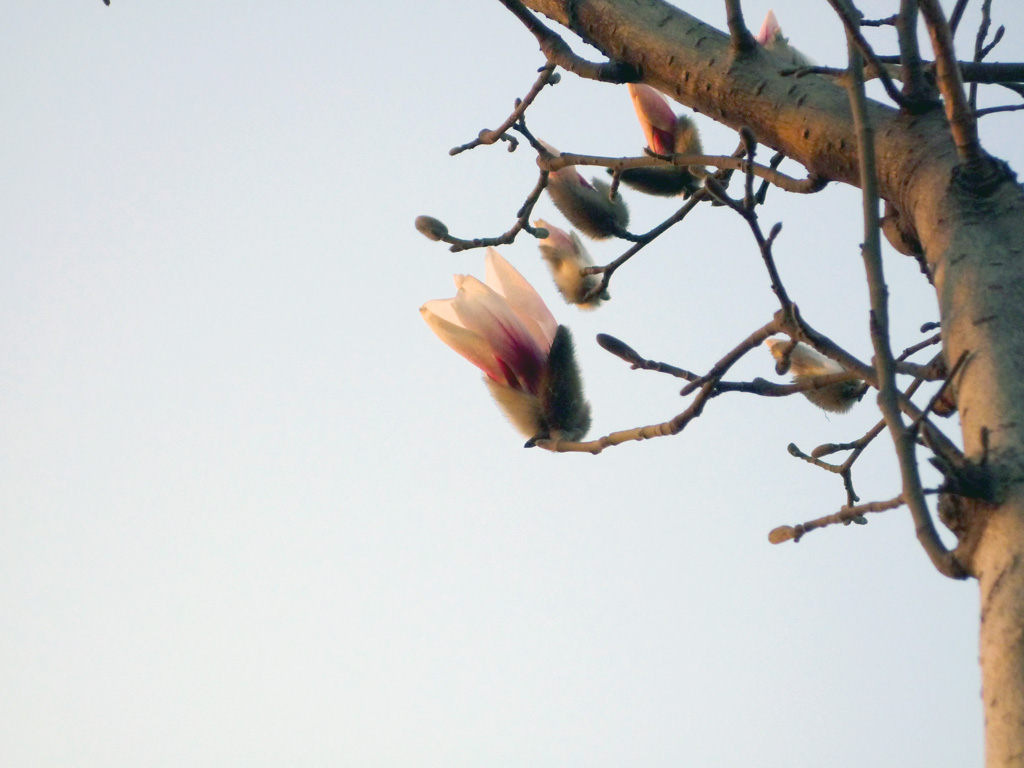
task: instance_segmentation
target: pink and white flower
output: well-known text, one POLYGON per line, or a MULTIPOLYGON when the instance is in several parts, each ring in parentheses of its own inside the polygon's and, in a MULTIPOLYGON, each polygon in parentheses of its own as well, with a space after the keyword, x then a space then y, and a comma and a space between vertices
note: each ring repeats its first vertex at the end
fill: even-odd
POLYGON ((423 318, 439 338, 485 373, 484 380, 499 406, 515 427, 530 439, 528 446, 538 439, 554 437, 576 440, 585 434, 590 422, 589 404, 584 401, 568 328, 558 325, 537 291, 492 247, 486 254, 484 283, 469 275, 454 275, 457 294, 454 298, 428 301, 419 309, 423 318))
MULTIPOLYGON (((654 88, 643 84, 629 84, 627 88, 649 148, 654 152, 662 155, 683 154, 702 154, 701 140, 695 123, 690 117, 675 114, 666 97, 654 88)), ((664 165, 623 170, 621 180, 631 187, 647 194, 663 196, 690 195, 699 188, 700 182, 685 166, 664 165)))
POLYGON ((784 35, 773 10, 769 10, 758 33, 755 38, 764 48, 783 58, 786 62, 798 67, 813 66, 813 62, 804 54, 789 43, 788 39, 784 35))

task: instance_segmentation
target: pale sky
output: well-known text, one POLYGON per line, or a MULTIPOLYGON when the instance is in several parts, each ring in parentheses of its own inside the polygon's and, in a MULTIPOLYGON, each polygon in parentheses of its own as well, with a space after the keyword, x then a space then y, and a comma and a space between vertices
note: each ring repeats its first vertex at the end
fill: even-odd
MULTIPOLYGON (((533 38, 498 2, 370 3, 39 1, 0 5, 0 169, 0 765, 93 768, 152 766, 564 767, 981 765, 976 585, 939 577, 917 544, 905 509, 809 534, 799 545, 770 546, 767 531, 837 511, 845 499, 840 480, 789 456, 786 449, 859 438, 878 418, 870 395, 847 416, 826 416, 802 398, 718 397, 681 436, 615 447, 596 457, 524 450, 471 366, 437 340, 417 313, 423 301, 453 296, 452 273, 483 275, 483 252, 452 253, 413 230, 415 215, 433 214, 464 238, 503 233, 537 176, 532 157, 491 146, 450 158, 447 150, 500 123, 544 63, 533 38)), ((595 333, 612 333, 652 358, 701 371, 771 316, 776 306, 756 247, 738 216, 706 205, 615 275, 608 304, 589 314, 562 303, 530 237, 502 250, 574 333, 595 423, 590 436, 666 420, 685 408, 677 379, 630 368, 595 345, 595 333)), ((771 192, 761 221, 785 223, 775 252, 788 289, 812 324, 869 359, 858 191, 834 186, 811 198, 771 192)), ((564 76, 529 112, 531 129, 564 151, 636 155, 644 142, 625 89, 564 76)), ((922 339, 920 324, 937 319, 934 298, 913 261, 886 248, 897 351, 922 339)), ((790 39, 821 64, 843 65, 843 30, 824 3, 773 2, 790 39)), ((879 439, 854 472, 862 500, 888 499, 900 491, 888 439, 879 439)), ((996 115, 981 122, 988 149, 1021 168, 1020 117, 996 115)), ((996 3, 1008 35, 991 60, 1024 59, 1024 10, 996 3)), ((647 230, 678 205, 629 193, 635 231, 647 230)), ((731 153, 737 136, 697 115, 708 152, 731 153)), ((777 378, 768 351, 748 357, 735 376, 777 378)), ((694 12, 723 28, 723 3, 707 3, 694 12)), ((626 250, 615 242, 590 246, 600 264, 626 250)), ((967 59, 976 21, 970 12, 957 39, 967 59)), ((758 25, 769 3, 746 1, 746 17, 758 25)), ((895 3, 861 3, 870 16, 893 13, 895 3)), ((565 225, 546 197, 537 216, 565 225)), ((895 50, 885 31, 871 33, 883 54, 895 50)))

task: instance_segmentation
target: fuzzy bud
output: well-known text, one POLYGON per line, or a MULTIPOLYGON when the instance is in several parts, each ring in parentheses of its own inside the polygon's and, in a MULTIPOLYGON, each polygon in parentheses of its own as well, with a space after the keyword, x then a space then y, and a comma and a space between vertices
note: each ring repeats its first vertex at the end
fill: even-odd
POLYGON ((539 243, 541 254, 549 268, 557 288, 567 303, 574 304, 583 309, 595 309, 601 301, 610 298, 606 291, 588 299, 590 292, 600 284, 600 277, 596 275, 583 275, 582 270, 594 264, 575 232, 567 232, 542 220, 536 220, 534 226, 548 230, 548 236, 539 243))
MULTIPOLYGON (((614 196, 610 196, 610 185, 596 178, 589 182, 571 165, 548 174, 547 192, 551 200, 568 221, 587 236, 594 239, 604 239, 624 233, 629 224, 629 214, 625 203, 617 192, 614 196)), ((544 143, 545 148, 557 158, 559 151, 544 143)))
MULTIPOLYGON (((817 377, 848 372, 843 366, 818 352, 806 344, 773 338, 768 338, 766 343, 777 362, 777 370, 786 366, 787 360, 794 383, 803 383, 817 377)), ((863 389, 858 381, 851 380, 831 384, 817 388, 804 390, 802 394, 813 403, 824 410, 836 413, 846 413, 863 394, 863 389)))
POLYGON ((441 241, 448 236, 448 229, 445 224, 438 219, 427 215, 420 215, 415 220, 415 226, 418 231, 430 240, 441 241))
MULTIPOLYGON (((628 89, 649 149, 658 154, 702 154, 703 150, 698 130, 692 118, 675 114, 665 96, 652 87, 641 84, 628 84, 628 89)), ((620 175, 622 182, 642 193, 659 196, 689 196, 700 187, 700 180, 685 166, 659 165, 623 170, 620 175)))

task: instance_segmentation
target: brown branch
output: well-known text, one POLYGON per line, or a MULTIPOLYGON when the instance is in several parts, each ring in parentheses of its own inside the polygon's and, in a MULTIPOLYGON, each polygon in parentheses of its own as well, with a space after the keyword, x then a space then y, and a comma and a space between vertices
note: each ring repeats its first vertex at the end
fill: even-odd
POLYGON ((798 542, 807 532, 838 523, 846 524, 856 521, 867 513, 875 513, 887 511, 898 508, 906 503, 902 495, 889 500, 873 502, 854 506, 847 505, 841 508, 839 512, 812 520, 795 526, 780 526, 772 530, 769 534, 769 541, 774 544, 790 541, 798 542))
POLYGON ((450 252, 454 253, 476 248, 512 244, 519 232, 524 230, 535 236, 539 236, 538 231, 530 225, 529 219, 535 206, 547 184, 548 172, 541 171, 537 183, 526 199, 517 213, 517 220, 511 228, 500 236, 488 238, 462 239, 450 235, 446 232, 435 232, 432 238, 451 244, 450 252))
POLYGON ((740 0, 725 0, 727 16, 727 23, 730 35, 733 51, 738 54, 745 54, 757 49, 757 42, 747 27, 744 20, 740 0))
POLYGON ((958 0, 950 16, 949 23, 951 35, 955 36, 958 27, 969 0, 958 0))
POLYGON ((816 193, 826 186, 828 180, 814 175, 800 180, 769 167, 753 163, 742 157, 686 154, 660 155, 652 152, 646 157, 617 158, 567 153, 561 153, 557 156, 550 156, 538 159, 538 166, 552 172, 568 166, 596 166, 608 168, 617 172, 633 168, 659 166, 668 163, 679 166, 710 166, 725 170, 750 173, 771 183, 786 191, 801 194, 816 193))
POLYGON ((965 93, 959 67, 956 60, 951 31, 938 0, 919 0, 919 7, 929 32, 935 57, 937 84, 944 100, 947 118, 959 159, 970 177, 982 178, 987 167, 987 157, 980 145, 976 120, 965 93))
POLYGON ((583 78, 613 83, 639 82, 640 75, 634 66, 624 62, 610 60, 606 62, 591 62, 575 54, 570 47, 560 36, 545 25, 519 0, 499 0, 503 5, 518 18, 537 39, 540 49, 548 61, 583 78))
POLYGON ((667 364, 645 359, 634 349, 617 338, 610 335, 601 333, 596 336, 597 342, 603 349, 625 361, 634 369, 650 370, 668 374, 689 381, 699 379, 698 375, 684 369, 667 364))
MULTIPOLYGON (((748 382, 735 382, 719 381, 712 396, 716 396, 728 392, 748 393, 766 397, 783 397, 825 388, 840 383, 856 379, 856 375, 848 372, 843 372, 812 377, 801 381, 788 384, 777 384, 761 378, 756 378, 748 382)), ((631 368, 637 370, 649 370, 666 374, 692 382, 700 383, 703 377, 685 369, 661 362, 645 359, 631 347, 615 337, 603 333, 597 335, 597 343, 607 351, 630 364, 631 368)))
POLYGON ((847 33, 864 57, 877 72, 879 78, 888 95, 898 106, 909 111, 913 109, 915 105, 900 93, 886 69, 881 63, 871 47, 860 31, 860 13, 846 0, 828 0, 843 23, 847 33))
POLYGON ((754 236, 769 275, 772 290, 779 300, 783 316, 792 320, 794 324, 799 325, 799 319, 793 305, 783 284, 772 254, 771 248, 782 227, 781 223, 775 224, 766 239, 761 230, 755 207, 744 205, 728 196, 723 187, 712 178, 705 181, 706 188, 720 201, 738 213, 748 224, 754 236))
POLYGON ((909 100, 915 102, 934 101, 932 91, 925 77, 918 43, 917 30, 918 13, 917 0, 901 0, 896 23, 903 77, 903 94, 909 100))
POLYGON ((938 536, 924 497, 915 453, 916 445, 915 432, 907 428, 902 419, 895 380, 896 368, 889 343, 888 293, 882 268, 877 183, 874 148, 874 132, 867 111, 861 54, 854 35, 848 31, 849 64, 852 77, 849 89, 851 107, 858 139, 861 185, 863 195, 865 240, 862 250, 869 290, 871 309, 870 329, 878 378, 878 404, 893 440, 900 468, 903 488, 901 498, 908 506, 914 520, 918 540, 938 571, 951 578, 964 578, 966 573, 938 536))
MULTIPOLYGON (((976 35, 973 61, 979 64, 983 59, 987 52, 984 44, 987 37, 991 22, 991 0, 983 0, 981 8, 981 19, 976 35)), ((968 102, 972 112, 976 110, 977 106, 977 84, 972 82, 969 88, 968 102)))
POLYGON ((707 382, 720 380, 735 363, 751 350, 758 347, 770 336, 779 332, 780 328, 777 320, 774 320, 753 333, 717 362, 708 373, 689 383, 679 394, 685 396, 706 385, 707 382))
POLYGON ((860 24, 863 27, 871 27, 896 26, 898 22, 898 14, 894 14, 888 17, 877 19, 861 19, 860 24))
POLYGON ((917 352, 930 346, 941 343, 941 333, 938 333, 914 345, 905 349, 897 359, 899 361, 903 361, 907 359, 917 352))
MULTIPOLYGON (((885 419, 878 422, 866 433, 854 441, 840 444, 828 443, 820 445, 811 451, 810 457, 805 454, 794 444, 790 444, 789 449, 790 454, 809 462, 819 467, 841 475, 848 498, 848 504, 855 504, 859 499, 853 488, 852 475, 852 467, 870 444, 886 427, 885 419), (841 451, 851 451, 850 455, 839 465, 821 461, 821 458, 841 451)), ((918 378, 904 391, 904 397, 909 398, 914 395, 923 382, 918 378)))
POLYGON ((514 151, 517 145, 517 140, 507 134, 508 130, 523 117, 526 110, 533 102, 544 87, 549 84, 553 85, 558 82, 559 76, 555 71, 555 64, 550 62, 540 69, 540 74, 531 89, 523 99, 517 99, 512 113, 498 128, 491 130, 487 129, 481 130, 477 138, 472 141, 449 150, 449 155, 453 156, 477 146, 494 144, 501 139, 510 143, 509 152, 514 151))
POLYGON ((760 346, 767 337, 779 331, 777 321, 773 321, 754 332, 716 363, 708 374, 701 377, 699 391, 689 407, 672 419, 663 423, 614 432, 592 441, 576 442, 558 439, 538 440, 536 446, 554 452, 584 452, 596 455, 606 448, 629 442, 678 434, 694 419, 700 415, 708 399, 712 397, 716 386, 729 368, 750 351, 760 346))
POLYGON ((996 113, 1017 111, 1024 110, 1024 103, 1020 104, 999 106, 981 109, 974 112, 975 117, 978 118, 996 113))
POLYGON ((629 260, 638 252, 664 232, 681 221, 702 201, 708 198, 708 193, 703 189, 698 189, 684 205, 671 216, 653 229, 641 235, 637 236, 635 244, 619 257, 607 265, 584 268, 583 274, 602 274, 602 280, 587 293, 584 302, 590 301, 594 297, 605 292, 615 271, 629 260))

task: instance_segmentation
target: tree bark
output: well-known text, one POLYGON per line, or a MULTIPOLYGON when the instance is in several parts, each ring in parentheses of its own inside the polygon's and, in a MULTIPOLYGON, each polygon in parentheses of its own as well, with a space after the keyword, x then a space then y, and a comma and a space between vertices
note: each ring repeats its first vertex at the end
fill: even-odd
MULTIPOLYGON (((895 211, 908 242, 920 242, 937 294, 947 363, 969 355, 953 386, 959 406, 967 462, 957 502, 958 559, 966 571, 978 579, 982 597, 980 651, 986 726, 986 763, 989 767, 1024 766, 1024 487, 1024 231, 1024 193, 1008 170, 980 183, 961 168, 945 114, 937 107, 914 116, 871 101, 868 115, 874 127, 879 193, 895 211)), ((659 0, 524 0, 527 6, 566 26, 572 5, 572 30, 609 57, 635 67, 643 80, 686 106, 732 128, 750 127, 759 141, 802 163, 812 175, 859 186, 856 134, 846 91, 831 78, 815 75, 798 78, 779 74, 782 62, 763 49, 735 52, 728 35, 659 0)))

